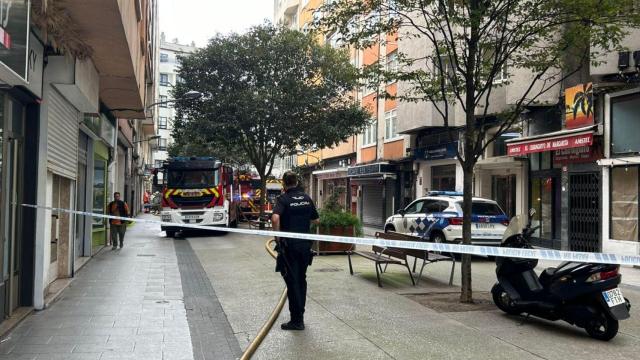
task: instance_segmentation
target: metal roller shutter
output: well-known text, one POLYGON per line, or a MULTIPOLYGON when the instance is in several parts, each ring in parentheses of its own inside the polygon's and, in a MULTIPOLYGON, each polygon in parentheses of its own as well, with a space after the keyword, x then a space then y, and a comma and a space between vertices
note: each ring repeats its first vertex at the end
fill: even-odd
POLYGON ((47 161, 48 167, 51 171, 67 178, 76 179, 78 162, 78 149, 79 113, 56 89, 51 88, 49 92, 48 113, 47 161))
POLYGON ((384 205, 385 207, 383 196, 383 184, 362 184, 363 207, 362 211, 363 217, 363 225, 381 228, 384 226, 384 205))

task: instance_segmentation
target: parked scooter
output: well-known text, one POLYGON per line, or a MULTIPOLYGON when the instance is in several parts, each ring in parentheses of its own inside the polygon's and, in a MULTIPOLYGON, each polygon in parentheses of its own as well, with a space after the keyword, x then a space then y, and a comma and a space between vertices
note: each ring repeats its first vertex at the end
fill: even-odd
MULTIPOLYGON (((629 318, 630 304, 618 287, 621 281, 619 265, 570 262, 563 262, 556 268, 547 268, 538 276, 534 270, 538 263, 538 259, 525 259, 496 257, 496 273, 498 282, 492 288, 493 299, 496 306, 506 313, 516 315, 525 313, 553 321, 562 320, 585 329, 590 336, 596 339, 607 341, 615 337, 618 331, 619 321, 629 318)), ((531 228, 531 220, 535 212, 532 208, 528 217, 520 215, 513 218, 503 237, 501 247, 522 248, 531 248, 530 239, 537 228, 531 228)))

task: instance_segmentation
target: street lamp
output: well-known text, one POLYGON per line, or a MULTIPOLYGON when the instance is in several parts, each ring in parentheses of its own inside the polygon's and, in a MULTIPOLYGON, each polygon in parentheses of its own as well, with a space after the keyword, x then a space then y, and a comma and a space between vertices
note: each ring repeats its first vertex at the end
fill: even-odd
POLYGON ((133 142, 134 144, 138 143, 147 142, 153 140, 155 140, 161 138, 161 136, 159 135, 153 135, 144 140, 135 141, 133 142))

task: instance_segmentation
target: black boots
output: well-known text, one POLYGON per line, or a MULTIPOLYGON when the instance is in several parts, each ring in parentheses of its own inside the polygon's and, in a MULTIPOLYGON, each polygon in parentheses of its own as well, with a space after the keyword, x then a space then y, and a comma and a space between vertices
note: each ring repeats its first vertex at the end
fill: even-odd
POLYGON ((281 324, 281 329, 284 330, 303 330, 306 328, 305 327, 303 322, 299 322, 289 321, 289 322, 281 324))

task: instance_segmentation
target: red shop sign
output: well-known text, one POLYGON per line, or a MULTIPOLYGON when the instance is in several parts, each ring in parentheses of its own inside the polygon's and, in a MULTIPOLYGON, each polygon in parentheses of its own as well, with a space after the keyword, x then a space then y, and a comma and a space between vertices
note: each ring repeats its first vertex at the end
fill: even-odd
POLYGON ((507 144, 508 150, 508 156, 519 156, 534 153, 549 151, 566 149, 579 147, 590 146, 593 144, 593 133, 586 133, 588 134, 572 135, 562 137, 558 137, 551 139, 545 139, 533 140, 525 142, 511 144, 507 144))

